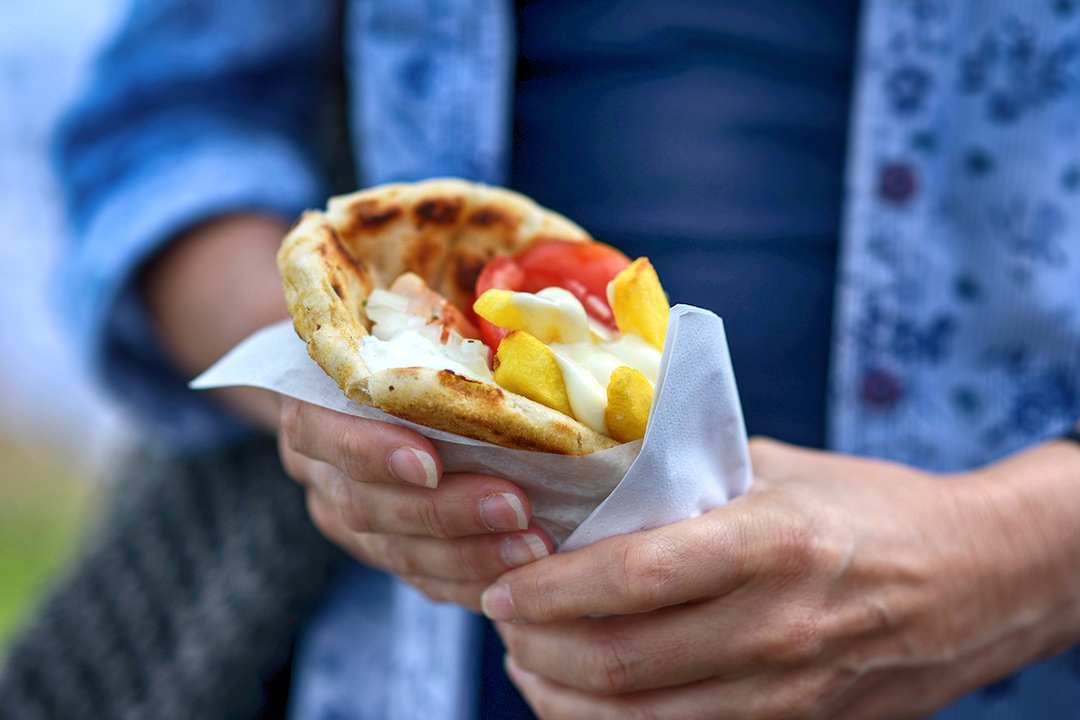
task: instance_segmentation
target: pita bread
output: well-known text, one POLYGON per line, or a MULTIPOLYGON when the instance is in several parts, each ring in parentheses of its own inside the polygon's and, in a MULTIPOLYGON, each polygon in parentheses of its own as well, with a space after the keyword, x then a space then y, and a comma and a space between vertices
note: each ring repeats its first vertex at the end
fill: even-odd
POLYGON ((502 389, 443 369, 403 368, 371 372, 361 359, 357 344, 371 329, 363 304, 374 288, 385 288, 403 272, 414 272, 459 308, 472 307, 478 273, 495 255, 512 254, 535 243, 553 240, 581 242, 592 240, 584 230, 567 219, 512 191, 450 179, 388 185, 330 199, 326 212, 306 211, 284 240, 277 259, 295 332, 306 342, 309 354, 338 384, 348 398, 412 422, 511 448, 580 455, 614 446, 619 443, 554 410, 502 389))

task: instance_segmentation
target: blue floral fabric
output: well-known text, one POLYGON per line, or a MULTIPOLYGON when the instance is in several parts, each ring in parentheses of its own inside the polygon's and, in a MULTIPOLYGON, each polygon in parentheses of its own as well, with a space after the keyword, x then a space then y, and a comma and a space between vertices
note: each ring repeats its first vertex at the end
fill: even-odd
POLYGON ((1076 3, 1057 0, 1022 2, 957 2, 942 0, 882 0, 867 5, 848 185, 849 199, 833 371, 832 445, 839 450, 884 457, 935 470, 959 470, 977 466, 1059 433, 1080 418, 1080 100, 1080 12, 1076 3))

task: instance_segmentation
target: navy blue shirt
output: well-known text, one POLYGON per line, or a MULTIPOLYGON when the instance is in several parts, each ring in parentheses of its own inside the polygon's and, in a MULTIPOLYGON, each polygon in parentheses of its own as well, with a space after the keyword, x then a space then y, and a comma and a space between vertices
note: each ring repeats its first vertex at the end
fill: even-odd
POLYGON ((519 3, 519 44, 512 185, 580 223, 597 238, 652 260, 673 302, 685 302, 715 310, 724 319, 749 432, 818 447, 825 443, 825 391, 846 134, 856 35, 857 2, 694 0, 635 2, 546 0, 519 3))
MULTIPOLYGON (((857 0, 823 3, 810 0, 667 0, 663 1, 547 0, 519 3, 519 41, 512 186, 579 222, 598 239, 652 260, 671 299, 713 309, 724 319, 748 431, 810 446, 824 445, 827 371, 850 90, 857 30, 857 0)), ((483 718, 531 717, 501 671, 501 646, 489 626, 485 642, 483 718)))

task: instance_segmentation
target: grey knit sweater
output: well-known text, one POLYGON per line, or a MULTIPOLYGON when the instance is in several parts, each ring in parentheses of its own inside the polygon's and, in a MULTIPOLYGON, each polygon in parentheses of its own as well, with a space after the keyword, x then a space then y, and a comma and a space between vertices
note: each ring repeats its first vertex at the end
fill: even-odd
POLYGON ((292 644, 301 624, 346 558, 316 532, 307 517, 301 490, 284 475, 273 442, 260 439, 182 460, 142 459, 131 466, 116 491, 114 505, 83 559, 56 588, 24 635, 12 648, 0 677, 0 719, 90 718, 221 719, 282 717, 292 644))

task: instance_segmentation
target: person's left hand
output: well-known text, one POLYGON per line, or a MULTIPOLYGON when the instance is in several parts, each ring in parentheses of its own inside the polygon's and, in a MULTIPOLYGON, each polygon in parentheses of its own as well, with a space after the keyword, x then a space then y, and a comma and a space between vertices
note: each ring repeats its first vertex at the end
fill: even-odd
MULTIPOLYGON (((497 624, 508 651, 507 672, 542 719, 583 718, 920 718, 968 691, 1076 640, 1076 627, 1061 619, 1066 595, 1052 576, 1062 558, 1038 546, 1027 507, 1000 513, 1008 486, 992 473, 941 478, 894 464, 794 448, 764 439, 750 442, 757 482, 751 493, 698 518, 650 531, 619 536, 509 572, 484 594, 484 610, 497 624), (1047 562, 1030 563, 1040 553, 1047 562)), ((1051 450, 1076 463, 1075 448, 1051 450)))
POLYGON ((286 397, 282 402, 279 450, 284 468, 290 477, 305 487, 308 513, 319 532, 364 564, 394 574, 437 602, 454 602, 476 611, 483 588, 506 571, 550 554, 551 544, 543 530, 530 522, 531 505, 523 490, 505 479, 468 473, 443 473, 439 454, 429 440, 416 432, 397 425, 343 414, 286 397))

